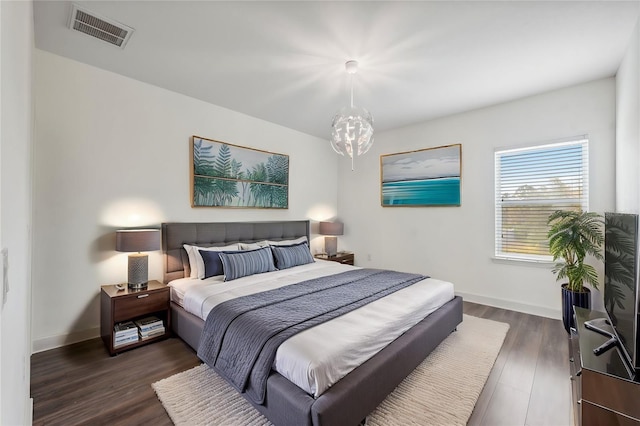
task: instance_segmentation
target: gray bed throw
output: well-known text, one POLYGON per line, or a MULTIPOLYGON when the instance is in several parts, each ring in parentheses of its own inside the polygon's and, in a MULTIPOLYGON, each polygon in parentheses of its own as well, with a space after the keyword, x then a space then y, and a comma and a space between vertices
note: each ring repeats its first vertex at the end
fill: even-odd
POLYGON ((245 392, 257 404, 263 404, 267 380, 279 345, 290 337, 302 331, 341 315, 417 282, 427 277, 421 275, 373 269, 359 269, 330 276, 317 278, 276 289, 234 299, 215 306, 208 315, 201 337, 197 354, 206 363, 217 371, 240 392, 245 392))

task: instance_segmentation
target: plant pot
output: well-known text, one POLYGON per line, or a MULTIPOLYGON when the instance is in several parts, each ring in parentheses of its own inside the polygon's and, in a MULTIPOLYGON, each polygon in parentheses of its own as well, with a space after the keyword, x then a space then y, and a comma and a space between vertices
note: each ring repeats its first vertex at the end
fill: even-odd
POLYGON ((575 292, 568 289, 566 284, 562 284, 562 302, 563 324, 566 331, 570 334, 570 328, 575 328, 575 322, 573 312, 573 306, 577 306, 586 309, 590 309, 591 303, 591 292, 589 288, 583 287, 583 292, 575 292))

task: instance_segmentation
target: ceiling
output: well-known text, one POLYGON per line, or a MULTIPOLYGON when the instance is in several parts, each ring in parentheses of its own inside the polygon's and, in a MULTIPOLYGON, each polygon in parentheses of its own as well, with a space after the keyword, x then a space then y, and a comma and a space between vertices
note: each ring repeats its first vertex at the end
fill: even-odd
POLYGON ((328 140, 332 118, 338 109, 348 103, 348 79, 343 63, 354 58, 361 63, 355 83, 355 104, 372 112, 377 132, 614 75, 628 45, 640 11, 640 1, 571 1, 369 2, 259 1, 255 2, 185 1, 75 1, 86 9, 136 29, 124 50, 68 28, 71 1, 34 1, 35 47, 328 140))

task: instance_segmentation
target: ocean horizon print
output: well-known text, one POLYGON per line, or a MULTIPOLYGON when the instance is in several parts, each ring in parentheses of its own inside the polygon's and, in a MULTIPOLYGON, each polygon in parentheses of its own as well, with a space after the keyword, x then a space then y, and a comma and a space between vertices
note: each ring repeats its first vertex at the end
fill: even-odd
POLYGON ((450 177, 448 178, 436 178, 420 180, 388 182, 382 184, 382 189, 383 205, 394 205, 398 206, 405 205, 431 205, 435 206, 456 205, 460 205, 460 177, 450 177))
POLYGON ((381 156, 381 203, 383 207, 422 206, 461 206, 461 144, 445 146, 381 156))

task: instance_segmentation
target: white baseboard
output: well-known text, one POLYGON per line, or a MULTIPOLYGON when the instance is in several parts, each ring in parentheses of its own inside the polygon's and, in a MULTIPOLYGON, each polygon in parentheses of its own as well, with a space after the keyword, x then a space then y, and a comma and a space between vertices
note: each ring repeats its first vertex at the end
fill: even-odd
POLYGON ((62 335, 51 336, 39 339, 33 340, 32 345, 32 353, 36 353, 64 346, 95 338, 100 336, 100 327, 62 335))
POLYGON ((25 424, 30 425, 32 425, 33 421, 33 398, 28 398, 28 400, 26 406, 27 413, 25 413, 25 424))
POLYGON ((463 300, 476 303, 500 308, 549 318, 562 320, 562 311, 539 306, 525 304, 508 300, 489 297, 479 295, 460 292, 456 292, 456 295, 462 296, 463 300))

